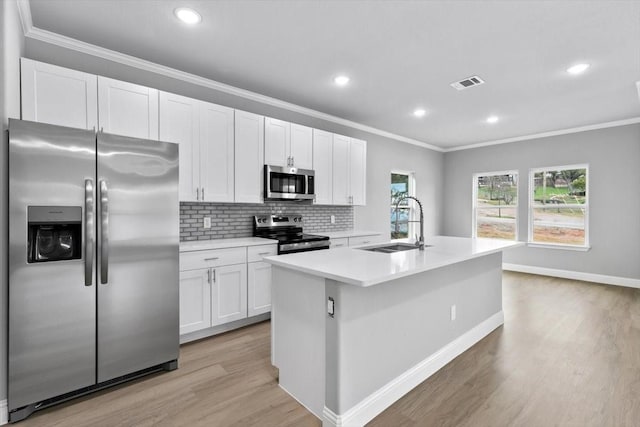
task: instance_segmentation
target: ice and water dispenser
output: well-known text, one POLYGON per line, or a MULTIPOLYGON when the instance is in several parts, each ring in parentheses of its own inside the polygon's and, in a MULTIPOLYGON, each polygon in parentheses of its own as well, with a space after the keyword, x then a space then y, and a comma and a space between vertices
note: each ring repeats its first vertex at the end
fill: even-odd
POLYGON ((28 263, 59 261, 77 259, 81 259, 82 227, 82 208, 78 206, 28 206, 28 263))

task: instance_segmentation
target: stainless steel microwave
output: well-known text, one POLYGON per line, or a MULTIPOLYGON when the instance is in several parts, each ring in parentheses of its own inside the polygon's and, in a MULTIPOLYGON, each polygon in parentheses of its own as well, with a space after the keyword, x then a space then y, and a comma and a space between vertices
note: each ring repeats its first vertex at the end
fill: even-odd
POLYGON ((300 201, 309 200, 311 201, 315 199, 314 179, 315 172, 312 170, 301 169, 292 167, 286 167, 265 165, 264 170, 264 196, 265 200, 285 200, 300 201))

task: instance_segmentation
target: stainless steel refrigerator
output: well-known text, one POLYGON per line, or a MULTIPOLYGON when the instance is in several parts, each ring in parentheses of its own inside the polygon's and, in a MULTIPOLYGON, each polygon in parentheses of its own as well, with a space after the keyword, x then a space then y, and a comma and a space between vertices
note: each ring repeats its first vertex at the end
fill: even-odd
POLYGON ((9 274, 8 405, 11 421, 18 421, 39 408, 155 370, 176 368, 179 351, 179 241, 178 148, 176 144, 143 140, 19 120, 9 120, 9 274))

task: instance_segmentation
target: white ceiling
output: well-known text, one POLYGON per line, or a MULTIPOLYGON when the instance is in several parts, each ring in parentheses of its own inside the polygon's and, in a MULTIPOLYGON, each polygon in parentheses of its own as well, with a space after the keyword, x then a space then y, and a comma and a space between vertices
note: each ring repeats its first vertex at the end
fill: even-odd
POLYGON ((640 117, 640 102, 635 82, 640 80, 640 1, 489 1, 265 0, 261 1, 239 0, 30 0, 33 26, 143 59, 447 149, 453 147, 640 117), (195 8, 203 17, 202 23, 192 28, 176 20, 172 11, 180 5, 195 8), (483 85, 462 91, 453 90, 449 83, 476 74, 487 82, 483 85), (577 62, 589 62, 592 66, 583 76, 569 76, 564 69, 577 62), (331 80, 338 72, 350 75, 352 81, 345 89, 334 86, 331 80), (426 108, 428 115, 418 120, 411 113, 417 107, 426 108), (499 115, 500 121, 492 126, 484 122, 489 115, 499 115))

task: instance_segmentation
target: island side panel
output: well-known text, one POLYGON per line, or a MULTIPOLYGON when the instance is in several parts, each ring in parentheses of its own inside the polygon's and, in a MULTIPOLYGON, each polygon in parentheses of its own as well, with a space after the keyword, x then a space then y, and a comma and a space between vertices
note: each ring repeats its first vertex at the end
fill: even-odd
POLYGON ((325 319, 326 315, 325 294, 325 279, 273 265, 272 270, 272 362, 279 370, 279 385, 319 418, 322 419, 325 394, 325 319))
POLYGON ((502 253, 496 253, 370 287, 362 288, 327 279, 327 295, 335 299, 336 312, 334 318, 326 317, 326 353, 327 361, 325 403, 334 414, 343 415, 367 398, 380 395, 380 389, 478 325, 495 315, 502 313, 502 253), (457 317, 455 321, 451 321, 451 307, 456 304, 457 317))

